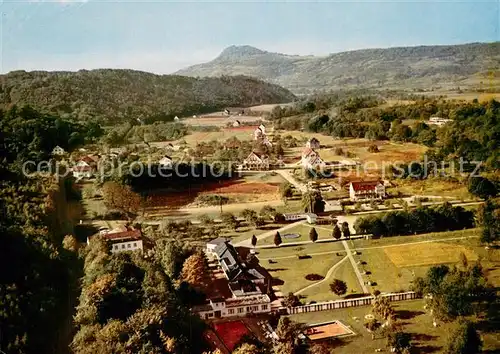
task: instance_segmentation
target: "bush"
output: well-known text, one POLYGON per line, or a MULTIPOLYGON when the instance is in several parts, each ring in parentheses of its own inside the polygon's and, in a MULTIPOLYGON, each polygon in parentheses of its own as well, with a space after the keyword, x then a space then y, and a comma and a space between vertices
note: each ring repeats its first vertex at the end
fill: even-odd
POLYGON ((212 195, 206 194, 208 195, 201 195, 196 198, 196 201, 201 204, 204 204, 212 206, 224 205, 229 203, 230 199, 227 197, 220 195, 212 195))
POLYGON ((307 274, 305 277, 306 280, 313 281, 319 281, 324 279, 324 276, 317 274, 313 273, 311 274, 307 274))
POLYGON ((373 144, 368 147, 367 151, 371 153, 378 153, 379 151, 378 146, 375 144, 373 144))

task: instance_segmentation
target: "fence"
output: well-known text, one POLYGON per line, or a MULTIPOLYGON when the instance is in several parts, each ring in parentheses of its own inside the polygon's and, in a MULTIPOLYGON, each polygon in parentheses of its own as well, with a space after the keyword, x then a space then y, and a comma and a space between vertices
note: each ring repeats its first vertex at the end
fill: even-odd
MULTIPOLYGON (((367 296, 364 297, 353 299, 336 300, 300 306, 289 308, 280 308, 280 311, 285 312, 290 315, 294 314, 312 312, 322 311, 352 307, 364 306, 371 305, 374 299, 374 296, 367 296)), ((418 297, 415 292, 409 291, 411 292, 383 294, 379 296, 387 298, 392 302, 395 301, 400 301, 416 299, 418 297)))

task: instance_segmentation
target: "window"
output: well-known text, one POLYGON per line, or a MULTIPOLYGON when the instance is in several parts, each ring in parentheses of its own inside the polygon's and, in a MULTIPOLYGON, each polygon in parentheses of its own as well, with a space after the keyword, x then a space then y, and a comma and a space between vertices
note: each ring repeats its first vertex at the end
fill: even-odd
POLYGON ((258 311, 259 310, 259 306, 252 306, 252 311, 258 311))
POLYGON ((250 312, 251 311, 251 307, 247 306, 246 309, 247 312, 250 312))
POLYGON ((229 315, 233 315, 234 313, 234 309, 228 309, 228 313, 229 315))
POLYGON ((262 305, 261 306, 262 311, 263 310, 267 310, 268 309, 268 305, 266 304, 262 305))
POLYGON ((244 308, 242 307, 241 307, 237 309, 238 314, 239 313, 243 313, 244 312, 244 308))
POLYGON ((131 248, 131 244, 127 244, 127 248, 131 248))
POLYGON ((114 247, 114 250, 117 250, 118 249, 118 245, 114 245, 113 249, 114 247))
POLYGON ((209 313, 208 316, 210 318, 214 317, 213 316, 213 313, 209 313))
POLYGON ((137 243, 135 241, 133 244, 134 247, 137 247, 137 243))
POLYGON ((121 246, 122 249, 125 249, 125 245, 123 243, 121 246))

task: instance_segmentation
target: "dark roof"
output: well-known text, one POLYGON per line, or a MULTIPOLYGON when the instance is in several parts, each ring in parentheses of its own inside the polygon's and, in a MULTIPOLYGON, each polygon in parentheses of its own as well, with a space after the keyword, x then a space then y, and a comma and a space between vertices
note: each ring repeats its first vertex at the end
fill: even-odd
POLYGON ((220 264, 230 283, 243 280, 252 280, 265 278, 260 272, 255 269, 251 268, 247 268, 246 265, 241 262, 240 261, 238 253, 234 247, 229 241, 225 241, 215 248, 215 252, 219 258, 220 264))
POLYGON ((371 181, 359 181, 351 182, 352 188, 353 186, 354 191, 361 191, 374 190, 378 184, 384 184, 379 180, 373 180, 371 181))
POLYGON ((231 241, 228 238, 220 237, 217 238, 212 240, 206 243, 209 244, 220 245, 226 242, 227 241, 231 241))

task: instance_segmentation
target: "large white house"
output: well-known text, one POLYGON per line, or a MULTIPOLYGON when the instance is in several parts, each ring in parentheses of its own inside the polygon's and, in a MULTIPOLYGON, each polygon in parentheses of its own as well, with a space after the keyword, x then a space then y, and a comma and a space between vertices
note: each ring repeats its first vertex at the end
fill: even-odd
POLYGON ((217 260, 224 276, 230 294, 223 296, 211 297, 206 303, 200 306, 196 306, 193 310, 205 319, 238 316, 244 316, 248 314, 267 313, 271 312, 271 300, 267 293, 270 286, 270 277, 263 273, 262 269, 260 270, 247 264, 241 260, 237 251, 228 239, 218 238, 207 243, 206 252, 217 260))
POLYGON ((360 201, 378 199, 382 199, 386 196, 385 187, 384 183, 379 180, 374 180, 370 181, 361 181, 351 182, 349 185, 350 201, 360 201))
POLYGON ((429 125, 435 125, 440 126, 444 125, 449 122, 453 121, 452 119, 448 119, 439 117, 430 117, 429 121, 428 122, 429 125))

